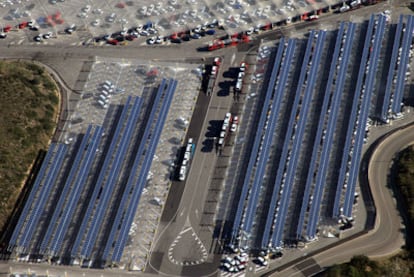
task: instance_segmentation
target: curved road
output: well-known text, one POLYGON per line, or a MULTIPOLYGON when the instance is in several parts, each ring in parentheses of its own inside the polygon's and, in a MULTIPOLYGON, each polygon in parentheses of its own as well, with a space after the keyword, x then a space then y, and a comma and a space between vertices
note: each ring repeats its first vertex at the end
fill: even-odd
POLYGON ((404 235, 402 229, 402 219, 396 207, 396 199, 392 196, 392 192, 387 183, 388 176, 393 159, 398 152, 410 145, 414 144, 414 125, 409 126, 394 132, 382 140, 374 150, 369 161, 368 174, 369 184, 376 208, 376 219, 374 229, 364 235, 325 251, 312 257, 314 261, 299 271, 296 267, 291 267, 283 271, 276 273, 271 276, 303 276, 302 272, 314 266, 316 261, 321 267, 327 267, 339 263, 347 262, 355 255, 362 254, 374 259, 385 258, 397 253, 405 243, 404 235))

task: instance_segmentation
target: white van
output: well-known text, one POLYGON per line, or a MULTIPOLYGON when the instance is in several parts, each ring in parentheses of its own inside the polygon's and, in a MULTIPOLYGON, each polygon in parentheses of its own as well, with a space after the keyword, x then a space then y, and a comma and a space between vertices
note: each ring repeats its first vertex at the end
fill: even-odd
POLYGON ((350 7, 348 5, 344 5, 339 9, 340 13, 342 13, 346 12, 350 10, 350 7))
POLYGON ((101 94, 102 95, 99 95, 100 102, 101 101, 105 102, 103 103, 108 103, 109 101, 105 96, 101 94))
POLYGON ((105 83, 102 87, 104 91, 105 89, 108 93, 112 93, 113 91, 113 87, 106 84, 105 83))
POLYGON ((102 108, 106 109, 107 107, 108 109, 108 105, 104 102, 102 100, 98 100, 98 102, 102 108))

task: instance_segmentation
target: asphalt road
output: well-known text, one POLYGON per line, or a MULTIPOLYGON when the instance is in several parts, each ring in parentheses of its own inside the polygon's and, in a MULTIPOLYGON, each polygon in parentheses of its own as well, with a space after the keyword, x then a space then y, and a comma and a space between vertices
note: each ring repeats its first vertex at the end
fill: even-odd
MULTIPOLYGON (((180 199, 174 199, 180 202, 177 210, 173 216, 170 209, 163 211, 170 216, 163 216, 164 221, 161 221, 158 235, 154 243, 150 261, 147 266, 147 272, 151 272, 172 275, 199 276, 214 275, 218 268, 220 255, 208 254, 213 247, 213 229, 201 227, 202 215, 207 194, 217 159, 216 151, 204 151, 203 144, 211 122, 223 120, 225 113, 229 111, 233 97, 229 95, 225 97, 219 97, 215 90, 211 97, 201 96, 208 107, 205 116, 200 116, 200 112, 206 109, 198 105, 189 128, 190 136, 192 136, 193 128, 199 129, 199 134, 196 138, 197 145, 190 170, 184 186, 184 190, 180 199)), ((230 67, 233 63, 237 64, 237 57, 232 58, 235 51, 223 57, 218 76, 217 83, 223 82, 222 72, 230 67)), ((172 186, 181 186, 183 182, 174 182, 172 186)))

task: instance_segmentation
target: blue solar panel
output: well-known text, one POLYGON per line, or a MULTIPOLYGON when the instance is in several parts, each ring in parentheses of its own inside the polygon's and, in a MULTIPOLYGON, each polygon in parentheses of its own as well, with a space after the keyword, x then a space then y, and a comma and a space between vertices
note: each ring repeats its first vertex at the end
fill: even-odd
MULTIPOLYGON (((256 160, 260 142, 261 132, 257 132, 256 135, 250 157, 242 189, 241 195, 239 201, 238 206, 234 220, 232 234, 234 240, 239 230, 242 217, 243 209, 247 196, 249 188, 250 178, 252 174, 254 165, 256 160)), ((283 37, 279 45, 278 50, 276 55, 274 64, 272 70, 269 84, 266 93, 265 100, 263 106, 267 108, 273 92, 274 86, 281 62, 284 49, 284 40, 283 37)), ((264 127, 266 116, 267 110, 263 108, 260 118, 259 124, 257 129, 262 131, 264 127)), ((293 45, 295 41, 291 40, 293 41, 289 41, 289 45, 293 45)))
MULTIPOLYGON (((337 36, 336 42, 331 64, 323 102, 321 110, 320 115, 317 132, 315 137, 313 149, 311 159, 309 166, 303 199, 296 233, 298 240, 301 236, 304 223, 305 215, 308 206, 312 184, 313 184, 313 177, 315 173, 316 167, 316 161, 318 157, 319 153, 322 136, 324 129, 324 123, 327 117, 327 112, 331 97, 333 93, 332 91, 333 79, 336 74, 336 69, 340 52, 341 47, 341 43, 344 32, 345 27, 345 23, 342 22, 339 29, 337 36)), ((352 35, 348 30, 348 40, 350 39, 349 36, 352 35)), ((342 63, 347 61, 347 59, 342 59, 342 63)), ((328 132, 333 129, 327 128, 328 132)), ((342 78, 339 74, 338 79, 342 78)), ((345 58, 345 52, 343 58, 345 58)), ((343 66, 341 63, 341 69, 343 66)), ((332 102, 333 104, 336 102, 332 102)))
POLYGON ((81 158, 83 154, 83 150, 90 137, 91 130, 93 126, 89 125, 83 137, 82 141, 75 158, 70 171, 64 187, 61 193, 57 204, 55 208, 46 233, 41 243, 40 247, 40 251, 43 253, 46 249, 52 234, 56 225, 56 222, 58 218, 64 203, 66 199, 72 182, 78 170, 79 165, 81 158))
MULTIPOLYGON (((264 138, 262 143, 263 147, 262 151, 259 155, 259 160, 256 166, 256 171, 250 193, 246 212, 245 213, 245 221, 243 230, 250 234, 253 224, 253 220, 255 216, 258 205, 259 195, 261 184, 265 171, 271 148, 272 138, 273 138, 279 112, 282 103, 283 93, 286 83, 288 77, 290 61, 286 61, 287 66, 282 70, 273 100, 270 116, 267 129, 265 131, 264 138)), ((260 146, 262 136, 260 131, 256 133, 255 143, 260 146)), ((261 119, 265 124, 267 115, 267 107, 262 110, 261 119)), ((274 87, 276 79, 276 74, 268 85, 268 89, 270 90, 274 87)), ((256 157, 252 155, 250 161, 254 164, 256 161, 256 157)), ((291 43, 290 49, 291 48, 290 52, 293 52, 294 47, 291 43)))
POLYGON ((392 111, 395 115, 401 112, 401 105, 403 98, 404 93, 405 77, 407 69, 407 65, 409 61, 409 53, 412 41, 413 25, 413 16, 408 16, 406 27, 406 31, 404 33, 402 45, 401 59, 398 68, 397 79, 393 104, 392 107, 392 111))
POLYGON ((389 69, 386 86, 384 98, 381 115, 381 119, 385 122, 387 121, 388 115, 388 111, 390 108, 390 101, 393 82, 396 70, 398 54, 400 46, 401 35, 402 33, 404 16, 400 15, 399 21, 395 35, 392 54, 391 60, 389 65, 389 69))
POLYGON ((53 153, 57 145, 56 143, 51 143, 51 144, 38 173, 34 184, 26 201, 22 212, 20 216, 17 224, 14 230, 11 238, 9 242, 10 247, 18 246, 17 241, 18 237, 22 230, 23 225, 26 221, 32 205, 36 206, 37 200, 35 201, 35 197, 39 190, 40 183, 43 179, 45 171, 49 167, 49 163, 53 155, 53 153))
MULTIPOLYGON (((53 239, 50 244, 50 248, 52 253, 56 253, 60 251, 62 244, 64 236, 68 228, 80 197, 88 176, 88 174, 97 151, 96 151, 102 137, 103 130, 101 126, 97 126, 94 134, 88 147, 84 158, 80 167, 79 173, 73 183, 73 188, 69 195, 66 194, 65 197, 69 200, 65 209, 61 211, 60 221, 58 225, 53 239)), ((84 152, 84 147, 79 150, 84 152)), ((68 186, 72 185, 69 182, 68 186)))
MULTIPOLYGON (((300 95, 300 91, 304 83, 306 75, 306 69, 310 61, 312 45, 315 34, 315 32, 311 30, 309 37, 301 69, 301 73, 299 79, 297 89, 293 106, 291 109, 291 116, 289 122, 287 131, 285 135, 285 140, 282 148, 282 152, 280 160, 277 171, 276 179, 274 183, 272 197, 268 212, 267 218, 265 226, 263 233, 262 242, 262 247, 265 248, 269 246, 269 242, 270 232, 272 228, 273 224, 273 220, 278 199, 279 190, 282 182, 282 178, 284 171, 289 150, 290 138, 292 134, 293 130, 293 123, 296 117, 296 113, 299 103, 300 95)), ((287 61, 287 66, 291 66, 291 63, 287 61)))
POLYGON ((26 248, 28 247, 32 237, 34 233, 39 220, 45 206, 48 202, 47 200, 52 189, 52 187, 55 182, 63 162, 67 149, 66 145, 60 144, 58 148, 57 152, 53 159, 51 163, 51 167, 46 177, 45 183, 41 189, 39 197, 37 202, 32 211, 31 216, 28 220, 28 222, 24 231, 21 238, 21 245, 26 248))
POLYGON ((358 109, 358 104, 365 74, 365 69, 370 48, 370 43, 373 31, 374 24, 376 16, 372 15, 369 22, 368 29, 366 34, 364 47, 363 52, 361 59, 357 82, 355 89, 355 93, 352 106, 351 113, 347 130, 346 138, 345 143, 343 150, 343 154, 339 174, 335 199, 334 202, 333 217, 339 217, 339 205, 341 196, 342 188, 344 184, 345 179, 345 175, 347 170, 348 157, 350 152, 351 142, 353 132, 356 121, 358 109))
POLYGON ((100 174, 96 183, 86 211, 83 220, 79 229, 74 243, 71 250, 71 256, 76 258, 78 251, 79 247, 86 231, 87 226, 90 221, 90 218, 93 210, 100 190, 106 174, 116 146, 122 127, 127 115, 130 101, 131 101, 131 97, 129 95, 124 106, 120 117, 114 134, 103 165, 101 169, 100 174))
POLYGON ((350 53, 352 49, 352 43, 355 31, 355 24, 350 23, 346 43, 345 41, 344 54, 339 73, 337 77, 338 81, 335 91, 333 102, 333 106, 329 115, 328 124, 326 128, 327 132, 321 155, 319 169, 316 178, 315 187, 312 204, 310 208, 309 221, 307 228, 306 235, 309 239, 315 238, 316 228, 319 218, 319 212, 325 183, 329 162, 329 157, 332 146, 332 144, 337 122, 337 117, 340 105, 340 97, 343 90, 345 76, 350 53))
MULTIPOLYGON (((170 106, 177 86, 177 81, 171 79, 168 86, 164 102, 163 103, 154 129, 152 138, 149 142, 148 149, 146 152, 142 165, 138 179, 131 196, 130 204, 127 209, 121 229, 113 251, 112 260, 118 262, 121 260, 123 250, 125 246, 129 231, 132 224, 142 191, 146 183, 148 175, 155 152, 168 112, 170 106)), ((136 155, 136 159, 141 159, 142 152, 140 156, 136 155)), ((149 129, 148 124, 145 132, 149 129)), ((148 135, 143 137, 148 139, 148 135)), ((148 122, 153 122, 149 120, 148 122)))
MULTIPOLYGON (((275 229, 272 235, 272 245, 277 248, 280 247, 288 209, 291 196, 291 192, 293 185, 301 147, 302 140, 306 126, 307 116, 311 101, 316 79, 317 73, 326 36, 326 32, 320 30, 312 60, 312 65, 308 77, 308 82, 304 93, 302 106, 299 112, 299 118, 297 124, 297 128, 291 152, 291 158, 288 164, 286 175, 285 187, 284 188, 281 199, 280 209, 276 217, 275 229)), ((301 93, 298 93, 295 97, 294 109, 292 109, 291 117, 292 123, 296 116, 301 93)), ((298 86, 298 92, 301 92, 302 87, 298 86)))
POLYGON ((361 108, 359 124, 356 126, 357 130, 355 141, 354 151, 349 172, 349 180, 344 201, 344 215, 348 217, 352 217, 352 210, 354 199, 355 188, 357 180, 358 172, 365 133, 365 128, 369 113, 369 108, 374 88, 375 77, 380 53, 385 29, 385 16, 380 16, 379 22, 375 37, 373 50, 371 55, 370 62, 371 66, 369 70, 365 85, 366 89, 363 98, 361 108))
POLYGON ((138 115, 141 107, 142 102, 140 98, 137 98, 133 106, 120 141, 120 144, 118 148, 106 182, 103 186, 103 190, 98 203, 95 214, 88 232, 85 241, 81 254, 82 257, 90 258, 94 245, 98 236, 98 232, 104 219, 105 212, 107 211, 109 202, 121 171, 121 166, 125 160, 126 153, 131 141, 133 132, 138 119, 138 115))

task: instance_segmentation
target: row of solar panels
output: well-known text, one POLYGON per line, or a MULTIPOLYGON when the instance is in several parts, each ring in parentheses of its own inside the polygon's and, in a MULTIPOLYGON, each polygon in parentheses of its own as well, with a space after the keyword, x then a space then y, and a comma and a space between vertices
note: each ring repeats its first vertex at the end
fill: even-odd
MULTIPOLYGON (((342 23, 339 28, 321 109, 303 194, 296 233, 297 238, 311 240, 316 238, 317 229, 323 194, 328 175, 330 155, 334 144, 334 136, 341 107, 343 92, 351 55, 355 42, 356 25, 352 23, 342 23)), ((316 82, 316 78, 326 35, 324 31, 317 32, 311 31, 304 56, 291 113, 286 133, 282 134, 285 138, 278 166, 266 220, 261 240, 263 248, 281 248, 285 223, 292 195, 298 163, 303 141, 307 116, 316 82)), ((334 217, 345 216, 351 218, 359 166, 361 158, 372 97, 375 89, 378 66, 386 25, 386 17, 382 15, 372 15, 368 24, 356 85, 352 95, 352 103, 343 152, 332 213, 334 217)), ((295 40, 286 41, 282 37, 277 51, 271 73, 258 126, 249 160, 237 209, 232 228, 232 244, 250 239, 252 235, 254 223, 259 205, 263 181, 271 150, 274 145, 272 139, 280 111, 295 47, 295 40)), ((403 91, 412 38, 414 21, 412 16, 407 16, 407 22, 404 29, 402 15, 397 28, 404 33, 401 49, 399 41, 394 44, 392 61, 397 52, 400 56, 396 76, 394 96, 394 113, 400 113, 403 91)), ((395 40, 401 40, 397 33, 395 40)))
MULTIPOLYGON (((232 234, 233 239, 235 239, 239 232, 240 228, 243 228, 241 224, 244 214, 244 210, 245 202, 247 198, 249 190, 250 182, 256 162, 256 160, 259 154, 259 149, 262 142, 262 132, 265 126, 267 118, 267 108, 269 107, 273 92, 273 88, 276 81, 277 74, 282 60, 282 56, 285 56, 283 47, 284 43, 284 39, 282 38, 280 43, 281 47, 280 46, 277 52, 270 79, 263 106, 259 121, 256 134, 253 145, 250 155, 249 161, 245 176, 240 199, 238 205, 233 225, 232 234)), ((247 212, 248 216, 247 221, 250 221, 250 217, 252 216, 250 211, 247 212)), ((268 145, 264 145, 264 147, 268 147, 268 145)), ((252 188, 255 190, 258 188, 252 188)))
MULTIPOLYGON (((262 243, 265 247, 269 244, 278 245, 284 229, 279 227, 284 225, 287 213, 287 208, 293 182, 291 177, 297 166, 301 142, 305 131, 306 115, 312 99, 312 94, 316 80, 318 66, 322 55, 326 32, 317 33, 312 31, 307 46, 293 106, 292 108, 284 145, 273 190, 273 195, 267 217, 262 243), (311 63, 311 56, 316 38, 316 45, 311 63), (306 83, 306 90, 302 95, 302 88, 306 83), (273 230, 272 240, 269 239, 271 230, 273 230)), ((259 199, 260 191, 266 166, 272 145, 272 140, 286 87, 290 66, 293 62, 296 40, 292 39, 285 44, 283 39, 279 45, 269 82, 264 105, 258 127, 261 132, 257 132, 250 158, 249 163, 242 190, 242 196, 239 201, 237 213, 233 227, 233 241, 245 234, 249 235, 251 233, 259 199), (253 169, 256 169, 251 187, 250 180, 253 175, 253 169), (272 104, 269 108, 270 97, 273 97, 272 104), (246 200, 248 189, 250 193, 246 200), (244 197, 243 190, 247 192, 244 197)))
MULTIPOLYGON (((92 257, 93 248, 99 235, 111 197, 116 185, 135 131, 141 111, 142 102, 140 98, 128 97, 124 106, 102 166, 91 196, 80 227, 76 232, 76 238, 71 247, 71 256, 88 259, 92 257)), ((168 81, 163 79, 155 97, 141 141, 126 185, 122 195, 122 199, 111 227, 110 235, 101 259, 108 260, 109 252, 113 249, 112 261, 120 261, 122 254, 132 222, 151 164, 168 111, 178 82, 172 79, 168 81)), ((39 254, 46 254, 52 256, 58 255, 61 251, 63 242, 85 186, 103 134, 103 128, 99 126, 88 126, 71 165, 69 173, 66 179, 44 236, 38 243, 39 247, 39 254)), ((38 223, 51 192, 64 163, 67 145, 52 143, 38 174, 9 243, 9 250, 17 249, 17 253, 27 253, 31 240, 38 227, 38 223)))
MULTIPOLYGON (((285 140, 285 144, 291 144, 291 147, 285 145, 288 149, 292 149, 288 153, 287 161, 281 160, 279 167, 286 167, 286 177, 284 181, 282 177, 281 189, 280 208, 275 214, 273 226, 273 232, 272 239, 267 244, 274 248, 280 248, 282 245, 282 239, 289 203, 292 197, 292 190, 295 180, 295 174, 298 164, 300 151, 302 150, 301 144, 303 139, 308 112, 312 99, 313 92, 315 88, 317 73, 323 51, 324 44, 326 40, 326 31, 319 31, 315 46, 314 41, 317 32, 311 32, 309 38, 304 60, 302 66, 301 76, 300 76, 293 107, 291 113, 287 135, 285 140), (306 77, 307 83, 302 82, 306 77), (303 86, 306 89, 303 91, 303 86), (307 58, 309 54, 311 57, 307 58), (301 108, 299 105, 301 102, 301 108)), ((275 211, 269 211, 270 214, 275 211)))
MULTIPOLYGON (((319 119, 306 181, 305 190, 303 196, 296 233, 298 239, 303 238, 303 228, 305 224, 306 214, 308 210, 312 210, 310 222, 317 221, 318 212, 313 212, 319 210, 324 183, 320 180, 326 175, 327 165, 332 144, 333 131, 329 130, 335 130, 336 119, 338 110, 340 103, 340 97, 343 87, 347 65, 353 37, 355 29, 355 25, 351 23, 347 25, 345 23, 341 23, 337 36, 328 78, 319 119), (335 80, 335 90, 333 91, 334 78, 335 80), (318 177, 314 176, 316 171, 318 177), (343 38, 346 33, 346 39, 343 38)), ((312 224, 308 224, 306 229, 310 230, 312 224)))
POLYGON ((407 74, 408 62, 410 55, 414 25, 414 21, 413 16, 409 15, 405 16, 401 14, 396 30, 391 59, 390 61, 385 93, 382 109, 382 111, 380 116, 383 122, 389 122, 389 118, 398 117, 401 112, 401 103, 403 99, 405 80, 407 74))
POLYGON ((386 18, 380 14, 379 19, 372 15, 369 23, 364 46, 358 77, 350 120, 348 127, 338 182, 337 187, 337 191, 334 204, 333 216, 336 217, 343 215, 347 217, 352 217, 352 209, 354 201, 354 196, 362 150, 370 108, 372 95, 375 88, 375 80, 379 57, 381 50, 386 24, 386 18), (343 202, 343 207, 338 209, 340 201, 343 202), (341 195, 344 188, 346 195, 341 195))
MULTIPOLYGON (((275 96, 280 97, 284 94, 288 93, 288 90, 286 90, 287 80, 293 59, 296 45, 296 40, 289 40, 286 55, 286 62, 283 63, 281 74, 277 83, 276 91, 275 96)), ((283 170, 280 166, 277 171, 276 181, 273 186, 273 190, 269 211, 273 211, 279 210, 280 206, 280 202, 278 200, 278 195, 280 191, 281 181, 283 174, 283 170)), ((273 215, 269 212, 263 233, 262 245, 267 246, 273 225, 273 215)), ((280 160, 287 160, 288 149, 283 148, 280 160)))
MULTIPOLYGON (((128 204, 123 202, 124 213, 119 212, 117 215, 117 219, 123 215, 123 219, 120 230, 118 232, 118 240, 116 240, 111 261, 119 262, 121 259, 123 250, 127 241, 129 231, 133 222, 134 216, 137 209, 140 197, 145 186, 153 158, 154 158, 156 148, 158 144, 167 116, 178 82, 171 79, 168 83, 164 96, 164 100, 155 123, 152 127, 146 126, 143 137, 148 143, 147 148, 144 148, 144 139, 139 147, 138 152, 135 158, 133 167, 136 171, 137 166, 141 163, 141 170, 137 180, 134 179, 135 174, 131 174, 127 184, 127 189, 132 187, 132 191, 130 194, 128 204), (144 152, 145 150, 145 156, 143 160, 140 158, 144 152)), ((146 122, 152 122, 156 114, 154 107, 151 112, 149 120, 146 122)), ((112 235, 107 242, 105 249, 109 249, 112 244, 112 235)), ((111 233, 116 232, 115 229, 118 225, 113 225, 111 233)), ((123 200, 126 195, 130 192, 126 189, 123 196, 123 200)), ((164 79, 160 87, 162 90, 164 83, 164 79)), ((157 97, 162 92, 158 91, 157 97)), ((104 254, 104 259, 107 257, 104 254)), ((160 101, 157 98, 156 101, 160 101)))
POLYGON ((67 145, 52 143, 36 178, 35 182, 23 208, 22 212, 15 229, 8 244, 13 247, 18 245, 22 248, 27 248, 33 236, 43 210, 53 186, 57 178, 57 174, 61 168, 67 149, 67 145))
POLYGON ((41 243, 40 250, 41 253, 45 253, 49 250, 54 253, 58 252, 61 248, 65 234, 66 234, 68 227, 73 216, 82 191, 84 187, 93 161, 97 152, 96 150, 101 140, 103 129, 99 126, 96 127, 92 136, 92 130, 93 126, 90 125, 84 135, 64 186, 50 221, 49 227, 41 243), (66 202, 66 206, 64 207, 65 202, 66 202), (54 230, 54 236, 52 237, 54 230))

